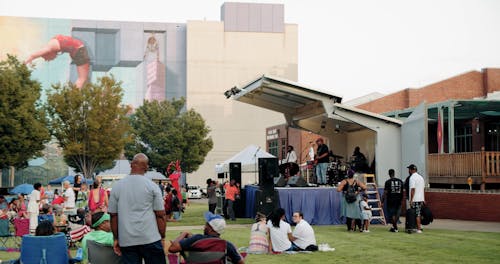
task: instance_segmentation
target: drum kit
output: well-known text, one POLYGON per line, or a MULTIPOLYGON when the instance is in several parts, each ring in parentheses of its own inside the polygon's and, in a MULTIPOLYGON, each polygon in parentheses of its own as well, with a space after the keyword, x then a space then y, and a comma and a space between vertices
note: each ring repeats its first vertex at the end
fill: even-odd
POLYGON ((332 185, 337 184, 347 177, 347 173, 351 165, 347 162, 342 162, 343 157, 331 153, 330 157, 331 157, 329 165, 327 168, 327 180, 328 184, 332 185))

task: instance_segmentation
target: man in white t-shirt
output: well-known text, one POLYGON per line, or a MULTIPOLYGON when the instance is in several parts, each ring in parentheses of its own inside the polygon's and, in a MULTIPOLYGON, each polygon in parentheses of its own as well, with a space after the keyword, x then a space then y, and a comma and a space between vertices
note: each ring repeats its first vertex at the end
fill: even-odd
POLYGON ((71 186, 69 181, 64 181, 63 184, 64 191, 63 195, 64 199, 64 210, 74 210, 75 208, 75 194, 73 189, 71 186))
POLYGON ((28 207, 27 210, 29 214, 30 232, 31 234, 35 234, 35 231, 38 225, 38 217, 40 208, 41 192, 40 194, 41 185, 40 183, 36 183, 33 185, 34 189, 31 193, 29 197, 28 207))
POLYGON ((296 239, 292 242, 302 250, 316 251, 318 248, 316 244, 316 240, 313 228, 310 225, 307 221, 303 219, 303 212, 294 212, 292 217, 295 224, 296 222, 296 226, 291 235, 296 239))
POLYGON ((417 173, 417 168, 413 163, 407 167, 409 171, 410 177, 409 185, 410 193, 409 200, 411 208, 415 209, 416 217, 417 229, 417 233, 422 233, 421 226, 421 209, 424 204, 425 200, 424 195, 425 183, 423 177, 417 173))

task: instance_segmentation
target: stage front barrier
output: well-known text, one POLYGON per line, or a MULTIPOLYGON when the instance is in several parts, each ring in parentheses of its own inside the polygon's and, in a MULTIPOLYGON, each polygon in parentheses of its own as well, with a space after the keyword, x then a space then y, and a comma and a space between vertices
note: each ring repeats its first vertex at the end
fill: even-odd
MULTIPOLYGON (((292 188, 277 188, 279 195, 280 207, 284 208, 287 214, 287 221, 291 222, 293 211, 299 211, 303 212, 305 220, 314 225, 325 225, 342 224, 343 220, 340 215, 340 204, 341 194, 337 192, 334 188, 317 188, 309 187, 305 188, 296 187, 292 188)), ((255 214, 254 210, 256 201, 255 196, 259 186, 251 185, 247 185, 245 188, 247 197, 246 204, 245 216, 249 218, 254 218, 255 214)))
MULTIPOLYGON (((280 207, 284 208, 286 212, 287 221, 292 223, 292 215, 294 211, 299 211, 303 212, 305 220, 314 225, 331 225, 344 224, 345 220, 341 215, 341 204, 342 194, 337 192, 335 188, 313 187, 293 187, 291 188, 274 188, 279 192, 280 207)), ((245 188, 247 200, 246 198, 245 218, 255 218, 255 213, 256 193, 259 187, 255 185, 246 185, 245 188)), ((379 193, 383 194, 383 188, 379 188, 379 193)))

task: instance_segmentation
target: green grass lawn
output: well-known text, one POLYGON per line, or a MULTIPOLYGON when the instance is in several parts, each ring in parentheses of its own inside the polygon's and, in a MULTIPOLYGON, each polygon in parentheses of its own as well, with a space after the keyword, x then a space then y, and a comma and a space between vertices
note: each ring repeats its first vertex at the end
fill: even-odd
MULTIPOLYGON (((370 233, 350 233, 345 230, 345 226, 341 226, 313 226, 318 243, 327 243, 336 250, 332 252, 317 252, 310 254, 301 253, 291 255, 287 254, 273 255, 249 255, 246 259, 247 263, 366 263, 493 263, 500 263, 500 233, 451 231, 447 230, 424 230, 423 234, 390 233, 387 226, 372 225, 370 233)), ((199 204, 191 203, 183 217, 183 221, 176 223, 168 222, 167 231, 167 239, 173 239, 179 234, 180 230, 169 230, 168 227, 181 226, 202 226, 204 222, 202 215, 207 208, 206 204, 199 204)), ((234 243, 238 248, 248 246, 249 234, 249 227, 232 228, 228 227, 222 237, 234 243)), ((4 260, 17 258, 20 253, 0 251, 0 259, 4 260)), ((249 224, 254 222, 250 219, 239 219, 235 222, 228 222, 229 225, 235 224, 249 224)), ((201 227, 193 230, 185 230, 195 233, 202 233, 201 227)))

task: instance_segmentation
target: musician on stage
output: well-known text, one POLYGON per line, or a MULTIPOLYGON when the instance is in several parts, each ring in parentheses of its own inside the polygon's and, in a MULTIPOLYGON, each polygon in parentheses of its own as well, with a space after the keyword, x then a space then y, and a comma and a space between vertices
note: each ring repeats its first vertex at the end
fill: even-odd
POLYGON ((289 162, 293 163, 297 163, 297 156, 295 151, 294 150, 293 146, 289 145, 288 144, 287 150, 287 154, 285 159, 283 163, 289 163, 289 162))
POLYGON ((352 164, 352 168, 353 168, 355 172, 366 172, 368 167, 368 163, 366 158, 364 154, 360 152, 360 147, 358 146, 356 146, 354 150, 353 154, 351 158, 352 164))
POLYGON ((318 145, 317 149, 316 156, 314 161, 316 165, 315 172, 316 172, 317 182, 318 185, 325 185, 326 183, 326 172, 328 167, 329 161, 329 151, 328 146, 325 145, 323 139, 319 137, 316 141, 317 147, 318 145))

